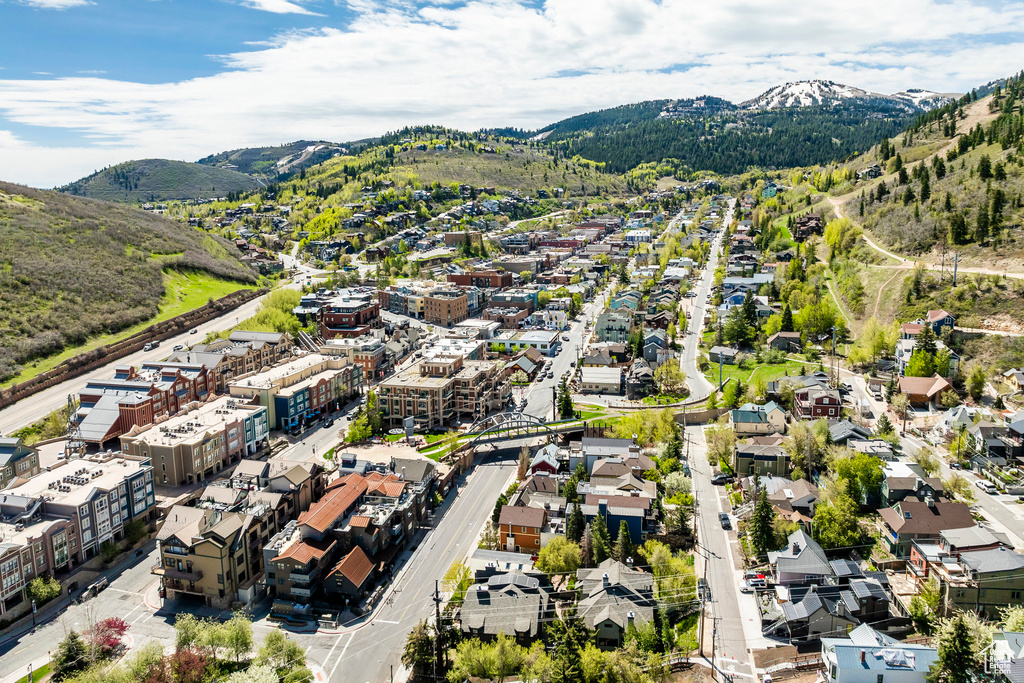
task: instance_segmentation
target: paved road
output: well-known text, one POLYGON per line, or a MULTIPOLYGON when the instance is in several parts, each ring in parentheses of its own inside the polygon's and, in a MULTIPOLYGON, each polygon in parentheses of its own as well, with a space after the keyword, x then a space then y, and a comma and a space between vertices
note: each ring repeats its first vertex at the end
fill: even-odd
POLYGON ((704 653, 710 657, 712 637, 715 643, 715 665, 732 675, 753 677, 748 650, 748 632, 759 637, 759 619, 753 597, 739 592, 739 584, 742 574, 738 560, 740 556, 736 532, 723 530, 718 515, 730 509, 728 503, 722 496, 725 489, 711 485, 712 469, 706 455, 703 427, 686 428, 690 451, 691 474, 697 507, 698 571, 700 576, 705 576, 711 589, 711 601, 705 608, 704 653))
MULTIPOLYGON (((37 393, 12 405, 0 410, 0 434, 8 434, 45 417, 53 411, 64 408, 69 394, 77 396, 90 379, 107 379, 113 376, 116 365, 129 365, 138 366, 143 363, 165 359, 170 355, 174 346, 179 345, 187 346, 202 342, 207 334, 230 328, 256 313, 264 299, 260 297, 222 315, 196 327, 197 334, 184 333, 161 342, 161 346, 149 351, 140 351, 112 361, 88 373, 66 381, 37 393)), ((295 290, 302 286, 294 280, 284 286, 295 290)), ((318 272, 303 266, 299 269, 306 275, 318 272)))
POLYGON ((703 330, 703 321, 706 308, 710 305, 708 297, 714 282, 714 272, 717 266, 725 229, 732 220, 735 200, 731 200, 729 207, 723 218, 723 227, 712 244, 708 260, 696 292, 694 308, 688 323, 688 331, 683 344, 683 351, 680 361, 690 392, 690 401, 697 402, 705 400, 715 388, 698 369, 697 362, 699 355, 699 344, 703 330))
MULTIPOLYGON (((552 414, 553 404, 553 393, 565 372, 575 372, 575 368, 570 364, 576 361, 577 367, 586 346, 586 323, 595 319, 603 309, 607 290, 598 293, 594 300, 584 306, 578 321, 573 323, 569 331, 560 333, 560 337, 566 333, 569 337, 569 341, 561 341, 562 346, 559 353, 551 359, 551 368, 553 376, 533 383, 526 389, 527 406, 523 412, 544 419, 554 419, 552 414)), ((516 400, 520 399, 518 393, 513 393, 516 400)))
MULTIPOLYGON (((1017 497, 1004 494, 990 495, 973 485, 980 478, 968 470, 959 471, 974 487, 972 491, 978 500, 975 504, 987 518, 1004 529, 994 529, 1008 533, 1013 544, 1019 549, 1024 550, 1024 505, 1015 502, 1017 497)), ((901 436, 902 456, 898 459, 904 462, 912 462, 911 456, 921 449, 931 452, 935 449, 920 439, 911 435, 901 436)), ((940 464, 940 474, 943 479, 948 478, 954 472, 941 457, 937 457, 940 464)))
POLYGON ((402 649, 407 635, 417 623, 433 614, 434 606, 431 599, 435 580, 441 579, 451 564, 464 558, 474 547, 475 540, 501 491, 508 485, 515 472, 514 460, 500 462, 482 462, 467 478, 466 483, 437 525, 422 541, 393 586, 393 600, 385 604, 368 624, 349 634, 319 638, 310 655, 316 661, 320 662, 330 681, 355 683, 387 680, 391 664, 398 672, 402 649))

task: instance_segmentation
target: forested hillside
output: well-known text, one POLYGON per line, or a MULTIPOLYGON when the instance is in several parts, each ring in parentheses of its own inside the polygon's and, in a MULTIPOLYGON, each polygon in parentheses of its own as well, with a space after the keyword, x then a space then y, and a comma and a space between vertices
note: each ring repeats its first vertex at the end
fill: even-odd
POLYGON ((0 381, 17 373, 22 362, 56 353, 68 346, 80 344, 93 334, 118 331, 155 317, 165 292, 165 274, 200 271, 206 275, 246 283, 256 281, 251 271, 238 260, 237 250, 227 242, 161 216, 119 205, 48 191, 41 191, 0 182, 0 381))
POLYGON ((162 159, 147 159, 122 163, 102 170, 58 189, 69 194, 108 201, 132 203, 157 202, 179 199, 207 198, 256 188, 261 184, 252 177, 233 170, 185 162, 162 159))
POLYGON ((672 158, 694 171, 706 170, 726 175, 740 174, 753 166, 768 169, 815 165, 843 159, 871 147, 879 139, 897 134, 913 119, 907 112, 895 109, 881 112, 856 106, 808 107, 725 113, 708 117, 686 117, 637 121, 625 128, 591 131, 553 144, 568 156, 575 155, 607 164, 609 170, 622 173, 642 163, 672 158))
POLYGON ((995 90, 990 100, 978 104, 986 106, 990 115, 971 126, 965 110, 966 102, 955 103, 922 117, 908 131, 899 148, 885 140, 876 153, 887 175, 860 193, 855 201, 846 203, 848 212, 856 214, 865 227, 889 245, 909 254, 918 254, 944 244, 954 248, 991 249, 997 253, 1024 250, 1020 227, 1023 220, 1024 166, 1020 151, 1024 128, 1021 107, 1024 96, 1024 81, 1018 76, 995 90), (915 144, 936 150, 914 165, 904 156, 915 144), (930 143, 936 138, 942 141, 941 146, 930 143))

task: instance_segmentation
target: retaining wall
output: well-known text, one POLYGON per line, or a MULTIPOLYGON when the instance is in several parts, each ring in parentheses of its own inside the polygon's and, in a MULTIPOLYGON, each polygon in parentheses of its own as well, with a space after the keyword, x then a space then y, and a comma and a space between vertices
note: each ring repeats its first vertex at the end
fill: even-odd
POLYGON ((25 381, 0 390, 0 408, 6 407, 34 394, 141 350, 147 343, 164 340, 201 324, 267 293, 267 289, 242 290, 170 319, 154 324, 127 338, 72 357, 54 368, 25 381))

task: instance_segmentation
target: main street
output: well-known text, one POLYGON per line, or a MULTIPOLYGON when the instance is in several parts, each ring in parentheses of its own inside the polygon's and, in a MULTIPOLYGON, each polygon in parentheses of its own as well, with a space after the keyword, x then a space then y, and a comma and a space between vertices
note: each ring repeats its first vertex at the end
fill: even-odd
POLYGON ((710 305, 709 296, 714 283, 714 272, 717 267, 723 238, 732 219, 735 203, 733 198, 723 218, 722 227, 712 243, 708 259, 696 291, 695 303, 688 322, 688 329, 683 344, 683 351, 680 361, 690 392, 689 402, 695 403, 705 400, 715 388, 698 369, 699 346, 703 331, 703 322, 706 308, 710 305))
POLYGON ((754 677, 748 650, 752 646, 761 644, 760 621, 754 597, 740 592, 742 573, 736 531, 723 531, 718 515, 729 510, 728 501, 722 497, 723 488, 711 485, 712 467, 707 458, 703 427, 687 427, 685 433, 691 453, 690 458, 693 493, 696 502, 696 519, 698 547, 696 551, 698 576, 707 579, 712 598, 705 606, 703 652, 710 657, 714 652, 714 664, 721 670, 731 675, 754 677))

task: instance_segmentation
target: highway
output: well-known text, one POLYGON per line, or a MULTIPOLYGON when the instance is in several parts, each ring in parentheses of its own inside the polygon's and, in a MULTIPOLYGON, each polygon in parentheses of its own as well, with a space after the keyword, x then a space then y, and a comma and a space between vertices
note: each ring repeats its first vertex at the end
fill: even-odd
POLYGON ((712 244, 708 260, 696 290, 695 304, 689 319, 687 334, 683 343, 683 350, 680 361, 690 392, 689 403, 698 403, 707 399, 715 388, 699 370, 697 363, 699 356, 699 346, 703 331, 703 322, 705 311, 710 304, 709 297, 714 281, 714 272, 717 267, 723 238, 727 227, 731 223, 735 202, 733 198, 723 218, 722 227, 712 244))

